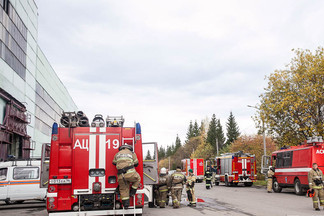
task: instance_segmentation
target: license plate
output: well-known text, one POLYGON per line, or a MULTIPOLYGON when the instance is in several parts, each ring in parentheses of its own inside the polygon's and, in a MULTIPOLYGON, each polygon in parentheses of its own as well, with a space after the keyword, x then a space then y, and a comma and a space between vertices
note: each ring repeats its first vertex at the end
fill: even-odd
POLYGON ((71 184, 71 179, 50 179, 49 182, 49 184, 71 184))

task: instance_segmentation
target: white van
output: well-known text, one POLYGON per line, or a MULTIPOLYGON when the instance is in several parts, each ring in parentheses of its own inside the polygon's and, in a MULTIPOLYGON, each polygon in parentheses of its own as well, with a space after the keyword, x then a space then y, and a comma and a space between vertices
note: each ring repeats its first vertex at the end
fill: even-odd
POLYGON ((40 188, 40 168, 41 160, 22 160, 20 161, 16 160, 14 161, 0 162, 0 200, 6 202, 6 204, 17 203, 21 203, 27 200, 46 200, 46 188, 40 188))

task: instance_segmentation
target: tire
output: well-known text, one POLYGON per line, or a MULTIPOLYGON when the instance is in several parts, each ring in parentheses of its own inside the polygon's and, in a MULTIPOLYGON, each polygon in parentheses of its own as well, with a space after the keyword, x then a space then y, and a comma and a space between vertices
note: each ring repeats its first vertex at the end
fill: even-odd
POLYGON ((245 182, 244 185, 246 187, 251 187, 253 184, 253 182, 245 182))
POLYGON ((218 186, 219 184, 219 182, 215 182, 215 186, 218 186))
POLYGON ((237 186, 238 184, 238 182, 233 183, 234 186, 237 186))
POLYGON ((275 180, 274 178, 272 187, 274 192, 276 193, 280 193, 282 190, 282 186, 281 188, 278 182, 276 178, 275 180))
POLYGON ((228 180, 228 176, 225 176, 225 186, 228 187, 230 186, 230 184, 228 180))
POLYGON ((294 190, 296 195, 303 195, 303 187, 302 189, 300 181, 297 177, 294 182, 294 190))

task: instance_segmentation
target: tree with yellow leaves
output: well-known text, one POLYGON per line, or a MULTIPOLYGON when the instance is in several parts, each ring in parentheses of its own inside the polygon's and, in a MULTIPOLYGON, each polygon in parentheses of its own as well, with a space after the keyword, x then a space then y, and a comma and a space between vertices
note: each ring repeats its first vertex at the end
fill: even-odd
POLYGON ((303 141, 309 136, 323 136, 324 134, 324 82, 324 48, 319 48, 313 53, 309 50, 294 50, 296 55, 291 61, 289 65, 283 70, 277 70, 267 78, 270 80, 264 94, 260 95, 261 101, 260 109, 256 118, 261 128, 263 120, 269 133, 274 136, 279 146, 288 145, 295 145, 303 141))

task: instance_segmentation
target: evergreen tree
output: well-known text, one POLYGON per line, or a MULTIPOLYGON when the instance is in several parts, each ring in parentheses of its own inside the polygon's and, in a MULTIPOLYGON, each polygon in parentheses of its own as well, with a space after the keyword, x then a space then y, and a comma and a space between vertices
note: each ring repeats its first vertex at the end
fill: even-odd
POLYGON ((166 152, 165 147, 164 149, 161 145, 158 151, 158 159, 161 160, 166 157, 166 152))
POLYGON ((228 121, 226 124, 227 132, 226 134, 227 138, 226 144, 227 146, 229 145, 236 140, 240 135, 239 128, 235 120, 235 118, 232 113, 231 111, 229 116, 228 121))
POLYGON ((166 157, 168 157, 172 155, 172 151, 171 146, 167 146, 166 155, 166 157))
POLYGON ((207 143, 211 144, 211 145, 213 149, 214 153, 216 153, 216 141, 217 133, 216 128, 217 130, 216 126, 217 122, 215 114, 214 115, 213 113, 212 118, 210 122, 209 127, 207 134, 207 143))
POLYGON ((195 121, 193 128, 193 133, 194 137, 200 136, 200 132, 198 124, 196 120, 195 121))
POLYGON ((223 131, 222 126, 219 119, 218 118, 216 125, 216 135, 218 142, 219 149, 223 148, 225 143, 225 136, 223 131))
POLYGON ((152 157, 149 150, 148 150, 145 160, 152 160, 152 157))
POLYGON ((177 151, 181 146, 181 141, 178 135, 178 133, 176 138, 175 145, 175 151, 177 151))
POLYGON ((202 122, 201 120, 201 125, 199 129, 199 134, 205 138, 205 134, 206 132, 205 129, 206 131, 204 124, 203 120, 202 122))
POLYGON ((175 149, 175 145, 173 143, 171 146, 171 150, 172 154, 171 152, 172 156, 174 154, 176 150, 175 149))
POLYGON ((188 140, 193 137, 194 137, 193 129, 193 125, 191 120, 190 122, 187 133, 187 140, 188 140))

